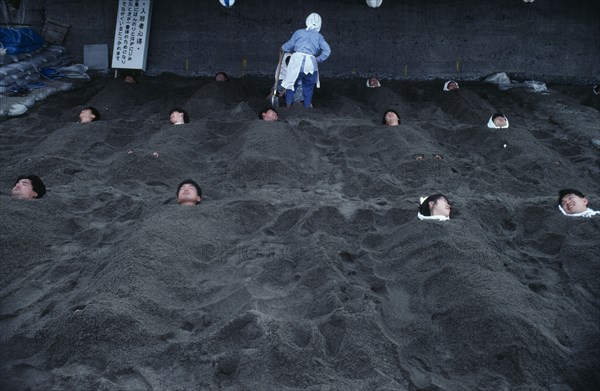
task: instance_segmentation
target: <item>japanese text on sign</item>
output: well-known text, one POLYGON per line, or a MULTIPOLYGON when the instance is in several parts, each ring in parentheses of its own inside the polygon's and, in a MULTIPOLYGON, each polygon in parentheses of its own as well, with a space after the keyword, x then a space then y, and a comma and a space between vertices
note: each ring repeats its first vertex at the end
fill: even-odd
POLYGON ((152 0, 119 0, 114 42, 112 64, 112 68, 141 69, 145 70, 146 62, 150 22, 151 6, 152 0))

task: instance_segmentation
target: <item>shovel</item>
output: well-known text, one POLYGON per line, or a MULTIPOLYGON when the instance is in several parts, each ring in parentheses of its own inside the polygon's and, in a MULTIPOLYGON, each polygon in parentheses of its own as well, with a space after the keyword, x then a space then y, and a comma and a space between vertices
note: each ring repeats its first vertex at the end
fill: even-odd
POLYGON ((277 88, 278 82, 281 66, 283 56, 283 52, 281 50, 279 53, 279 58, 278 63, 275 74, 275 79, 271 97, 271 106, 275 108, 279 108, 279 97, 277 92, 277 88))

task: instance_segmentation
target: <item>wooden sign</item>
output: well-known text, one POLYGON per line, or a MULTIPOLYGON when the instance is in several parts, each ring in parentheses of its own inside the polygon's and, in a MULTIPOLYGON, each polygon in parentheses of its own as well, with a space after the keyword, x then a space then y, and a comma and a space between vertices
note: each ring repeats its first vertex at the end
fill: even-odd
POLYGON ((119 0, 112 59, 112 68, 119 69, 140 69, 145 71, 149 38, 152 0, 119 0))

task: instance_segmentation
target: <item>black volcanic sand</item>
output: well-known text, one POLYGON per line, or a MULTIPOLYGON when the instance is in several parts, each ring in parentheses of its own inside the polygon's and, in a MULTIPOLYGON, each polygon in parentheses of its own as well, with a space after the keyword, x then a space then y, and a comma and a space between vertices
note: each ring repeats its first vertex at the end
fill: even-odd
POLYGON ((51 97, 21 117, 1 122, 1 180, 2 266, 0 276, 1 390, 464 390, 575 391, 600 389, 600 218, 568 218, 555 207, 558 188, 578 187, 589 197, 591 208, 600 209, 600 157, 590 139, 600 137, 600 115, 590 87, 551 86, 548 96, 521 89, 499 91, 495 86, 464 82, 458 92, 442 93, 442 81, 413 83, 382 81, 382 89, 366 89, 363 81, 324 80, 314 99, 315 111, 281 108, 278 124, 256 119, 272 81, 245 78, 224 83, 165 75, 130 86, 118 80, 95 79, 79 90, 51 97), (415 217, 420 196, 443 191, 453 204, 455 215, 449 222, 422 222, 415 217), (48 184, 48 194, 39 201, 10 200, 10 187, 19 173, 36 173, 48 184), (177 184, 188 176, 201 184, 204 195, 201 205, 187 208, 174 203, 177 184), (79 110, 88 105, 99 107, 104 120, 86 125, 75 123, 79 110), (168 123, 169 108, 179 105, 189 112, 192 123, 176 127, 168 123), (508 115, 511 128, 492 131, 485 126, 490 115, 498 109, 508 115), (388 107, 401 112, 402 126, 381 126, 381 116, 388 107), (413 154, 425 154, 425 160, 413 160, 413 154))

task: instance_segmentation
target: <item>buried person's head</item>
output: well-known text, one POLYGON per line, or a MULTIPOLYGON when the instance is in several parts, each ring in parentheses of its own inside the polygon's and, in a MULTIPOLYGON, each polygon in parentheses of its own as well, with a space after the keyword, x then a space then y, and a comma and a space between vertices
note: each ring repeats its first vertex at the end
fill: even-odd
POLYGON ((265 121, 278 121, 278 112, 274 109, 270 107, 266 107, 268 108, 265 108, 259 113, 258 118, 265 121))
POLYGON ((372 77, 368 79, 367 78, 366 86, 370 88, 374 88, 381 87, 381 85, 379 81, 376 77, 372 77))
POLYGON ((179 184, 177 189, 176 196, 178 204, 188 206, 200 204, 201 200, 202 192, 200 186, 196 182, 191 179, 186 179, 179 184))
POLYGON ((88 106, 81 110, 81 111, 79 115, 79 122, 82 123, 88 123, 100 120, 101 116, 98 110, 92 106, 88 106))
POLYGON ((18 199, 38 199, 44 196, 46 192, 46 188, 42 180, 38 176, 34 175, 20 175, 15 182, 12 189, 11 194, 13 198, 18 199))
POLYGON ((224 72, 221 71, 221 72, 216 73, 214 77, 215 81, 229 81, 229 79, 228 75, 224 72))
POLYGON ((124 82, 130 84, 136 84, 137 82, 137 80, 135 76, 131 74, 128 74, 124 76, 123 79, 124 82))
POLYGON ((447 197, 440 193, 429 196, 422 201, 419 207, 419 214, 425 217, 429 217, 440 216, 446 219, 450 218, 451 208, 447 197))
POLYGON ((488 128, 508 128, 509 126, 508 120, 506 116, 502 113, 498 112, 493 114, 490 118, 488 122, 488 128))
POLYGON ((582 213, 588 210, 588 199, 579 190, 568 188, 559 190, 558 204, 562 210, 565 214, 572 215, 582 213))
POLYGON ((392 126, 396 126, 400 125, 401 122, 399 114, 394 110, 389 109, 385 112, 382 119, 382 123, 383 125, 392 126))
POLYGON ((459 86, 457 82, 453 80, 448 80, 444 85, 443 90, 446 91, 450 91, 459 89, 459 86))
POLYGON ((185 110, 182 109, 178 107, 176 107, 170 110, 169 119, 171 123, 176 125, 189 123, 189 119, 188 115, 185 110))

